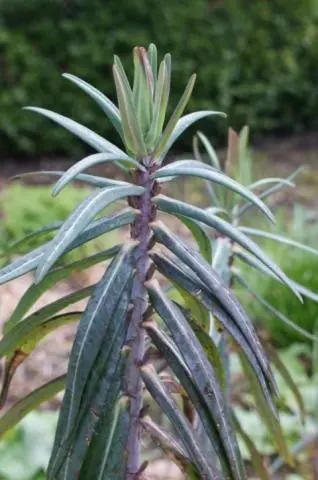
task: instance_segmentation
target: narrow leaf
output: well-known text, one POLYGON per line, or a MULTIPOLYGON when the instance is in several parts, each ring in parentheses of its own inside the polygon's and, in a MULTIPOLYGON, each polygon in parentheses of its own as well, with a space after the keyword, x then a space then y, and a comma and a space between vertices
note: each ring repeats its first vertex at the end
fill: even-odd
POLYGON ((197 136, 201 141, 208 155, 209 160, 212 166, 219 170, 221 170, 221 168, 219 160, 215 151, 213 147, 206 136, 201 132, 197 132, 197 136))
POLYGON ((109 152, 117 155, 120 157, 125 154, 123 151, 102 137, 86 127, 64 116, 46 109, 35 107, 25 107, 25 109, 38 113, 50 119, 63 127, 75 135, 98 151, 101 152, 109 152))
POLYGON ((121 137, 122 135, 122 127, 119 109, 115 105, 114 103, 101 92, 91 85, 85 81, 72 74, 65 73, 62 76, 67 79, 74 83, 92 98, 101 108, 107 116, 121 137))
POLYGON ((169 121, 164 130, 160 140, 155 149, 154 156, 162 155, 163 149, 167 148, 167 144, 171 142, 172 136, 176 126, 188 103, 192 93, 196 79, 196 75, 194 73, 190 78, 184 92, 181 97, 169 121))
POLYGON ((308 332, 289 319, 278 310, 270 304, 253 290, 241 276, 235 273, 235 277, 238 282, 252 295, 252 297, 258 301, 270 312, 271 312, 274 317, 276 317, 288 326, 299 333, 303 336, 313 341, 318 342, 318 336, 313 335, 308 332))
POLYGON ((247 189, 237 182, 224 174, 211 168, 205 168, 201 166, 201 168, 195 167, 188 167, 181 164, 179 167, 178 162, 175 162, 170 165, 160 168, 153 177, 158 178, 168 176, 194 176, 202 178, 221 185, 231 190, 254 203, 273 223, 274 221, 274 217, 268 208, 254 193, 247 189))
MULTIPOLYGON (((74 181, 78 181, 90 184, 97 187, 102 188, 111 186, 122 185, 127 185, 127 183, 125 182, 92 175, 88 174, 78 174, 74 180, 74 181)), ((30 177, 37 176, 44 176, 61 177, 67 172, 63 171, 48 171, 40 171, 28 172, 23 174, 19 174, 12 177, 8 180, 17 180, 30 177)))
POLYGON ((161 161, 162 161, 171 147, 175 142, 182 134, 186 130, 194 123, 204 118, 211 115, 216 115, 226 117, 226 115, 222 112, 215 111, 209 110, 199 111, 188 114, 180 118, 174 128, 166 144, 161 152, 159 152, 160 157, 161 161))
POLYGON ((76 163, 67 170, 54 186, 52 193, 53 196, 57 195, 65 186, 73 180, 76 179, 79 174, 85 170, 91 167, 101 163, 114 162, 122 160, 137 167, 138 169, 145 170, 140 163, 126 155, 119 158, 118 155, 105 153, 100 153, 96 154, 90 155, 89 156, 76 163))
POLYGON ((188 368, 191 372, 194 381, 200 393, 206 400, 217 426, 225 450, 229 460, 234 479, 245 478, 244 467, 239 452, 235 436, 232 430, 231 424, 228 420, 227 409, 221 389, 216 379, 216 375, 213 367, 206 357, 202 348, 196 337, 179 309, 166 296, 159 286, 158 282, 152 281, 147 287, 152 304, 159 315, 165 322, 172 335, 174 340, 177 345, 183 345, 181 353, 188 368))
POLYGON ((212 264, 212 251, 211 240, 201 226, 197 222, 190 219, 182 215, 176 215, 183 224, 189 229, 193 236, 197 244, 198 244, 199 250, 202 256, 208 263, 212 264))
POLYGON ((295 184, 290 181, 286 179, 278 178, 265 178, 257 181, 249 185, 248 188, 251 190, 255 190, 261 187, 266 186, 272 184, 277 184, 291 187, 295 187, 295 184))
POLYGON ((108 205, 122 198, 132 195, 139 195, 145 190, 141 187, 133 186, 124 186, 122 187, 115 187, 99 191, 91 195, 80 204, 68 217, 61 228, 52 241, 48 243, 43 253, 43 257, 37 267, 35 277, 36 284, 41 281, 58 258, 66 251, 69 246, 78 236, 95 216, 108 205))
POLYGON ((171 199, 162 195, 160 195, 154 198, 154 202, 158 205, 159 209, 171 214, 183 215, 206 224, 226 236, 246 249, 254 255, 271 270, 275 273, 276 277, 284 283, 294 292, 297 297, 301 300, 301 297, 297 290, 293 286, 289 279, 271 259, 252 241, 229 223, 218 217, 210 214, 201 209, 177 200, 171 199))
POLYGON ((128 282, 131 278, 133 266, 131 256, 136 244, 132 243, 125 246, 122 251, 113 261, 102 278, 97 285, 89 301, 85 311, 81 319, 74 342, 71 354, 67 376, 67 386, 63 404, 63 408, 61 412, 59 425, 63 432, 62 443, 68 436, 79 410, 84 389, 95 361, 98 355, 108 328, 111 323, 114 312, 118 302, 126 287, 128 282))
POLYGON ((35 409, 44 402, 48 400, 64 389, 65 381, 65 374, 40 387, 12 406, 0 419, 0 437, 13 428, 25 416, 31 411, 35 409))
POLYGON ((244 430, 235 416, 234 415, 233 419, 236 429, 239 435, 242 439, 250 455, 250 460, 255 470, 255 473, 259 476, 260 480, 271 480, 268 472, 264 465, 263 460, 261 455, 258 451, 250 437, 244 430))
POLYGON ((132 93, 128 80, 118 57, 115 57, 115 63, 113 66, 113 73, 116 89, 118 101, 122 122, 124 138, 127 150, 132 154, 137 156, 146 155, 146 148, 141 129, 141 127, 138 122, 135 110, 132 93))
POLYGON ((273 240, 279 243, 292 246, 312 254, 318 255, 318 250, 289 238, 269 232, 256 229, 242 226, 238 228, 244 233, 248 235, 269 239, 273 240))
POLYGON ((208 480, 213 480, 220 479, 219 473, 216 468, 212 471, 208 464, 207 460, 203 455, 199 445, 198 439, 195 436, 188 422, 179 410, 175 402, 168 394, 164 388, 152 367, 148 366, 141 367, 141 373, 146 386, 151 395, 171 421, 179 436, 182 440, 184 447, 187 451, 189 456, 196 465, 202 477, 208 480))
POLYGON ((60 281, 68 277, 73 271, 82 271, 89 267, 111 258, 119 252, 121 246, 115 246, 108 250, 77 261, 61 267, 54 269, 38 284, 32 284, 21 298, 15 309, 7 321, 4 330, 6 334, 14 325, 22 319, 25 314, 34 304, 43 293, 60 281))

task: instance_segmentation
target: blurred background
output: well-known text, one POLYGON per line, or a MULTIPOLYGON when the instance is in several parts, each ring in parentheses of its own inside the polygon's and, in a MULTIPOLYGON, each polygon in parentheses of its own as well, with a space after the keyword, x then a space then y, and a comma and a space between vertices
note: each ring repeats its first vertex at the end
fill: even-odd
MULTIPOLYGON (((114 90, 111 69, 114 54, 120 55, 127 70, 132 72, 131 52, 135 45, 157 44, 160 56, 169 51, 173 56, 171 111, 176 104, 191 73, 197 72, 198 80, 188 110, 212 109, 226 111, 228 118, 202 121, 177 143, 172 155, 191 154, 193 133, 198 129, 203 130, 223 159, 229 125, 239 131, 245 124, 250 127, 250 152, 256 176, 287 176, 300 165, 306 165, 298 177, 297 189, 285 191, 275 198, 279 232, 286 232, 293 238, 318 249, 318 0, 121 0, 0 0, 0 235, 1 263, 11 260, 7 246, 41 225, 65 218, 77 202, 87 195, 87 189, 72 186, 53 201, 46 180, 27 180, 20 184, 8 181, 12 175, 35 170, 61 170, 81 158, 88 150, 79 140, 49 121, 21 108, 30 105, 47 108, 68 116, 115 142, 119 141, 105 116, 89 98, 60 75, 65 72, 76 74, 114 99, 114 90)), ((251 315, 261 330, 266 329, 272 342, 295 375, 306 402, 307 421, 305 429, 297 420, 294 406, 285 394, 286 407, 282 420, 291 446, 318 429, 317 355, 311 342, 288 328, 244 297, 251 315)), ((0 480, 42 480, 52 440, 58 399, 42 411, 28 417, 0 443, 0 480)), ((75 327, 67 326, 55 337, 48 336, 41 346, 18 371, 9 395, 9 405, 34 388, 65 370, 75 327)), ((265 299, 310 333, 314 333, 318 320, 318 305, 313 301, 307 301, 304 308, 284 289, 263 279, 258 288, 265 299)), ((266 242, 265 248, 295 280, 318 292, 318 258, 266 242)), ((0 288, 0 322, 4 322, 33 279, 27 276, 0 288)), ((265 457, 275 457, 275 449, 266 432, 260 428, 256 414, 243 409, 240 413, 249 434, 258 432, 254 440, 265 457)), ((280 469, 278 479, 318 479, 318 445, 312 445, 299 460, 309 468, 305 472, 280 469)), ((51 299, 60 297, 79 284, 89 284, 101 274, 100 267, 85 275, 77 273, 70 282, 60 282, 51 292, 51 299)), ((201 186, 196 180, 178 186, 178 195, 204 205, 206 200, 201 186)), ((93 243, 90 250, 79 252, 82 256, 96 252, 102 245, 93 243)), ((163 471, 153 473, 153 478, 168 478, 171 473, 163 471)), ((109 236, 103 241, 112 244, 116 239, 109 236)), ((45 304, 49 297, 44 296, 38 305, 45 304)))

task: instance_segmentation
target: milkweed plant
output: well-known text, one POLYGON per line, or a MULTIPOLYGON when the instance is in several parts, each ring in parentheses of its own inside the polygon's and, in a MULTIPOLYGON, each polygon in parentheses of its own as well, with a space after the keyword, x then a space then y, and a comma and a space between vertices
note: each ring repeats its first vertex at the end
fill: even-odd
MULTIPOLYGON (((195 122, 206 117, 225 115, 216 111, 200 111, 182 115, 193 91, 196 76, 192 75, 171 117, 167 119, 171 74, 171 56, 167 54, 158 66, 156 48, 151 44, 148 49, 137 47, 133 50, 134 76, 131 86, 119 58, 114 57, 113 74, 117 96, 117 105, 95 88, 72 74, 63 75, 93 99, 104 112, 121 139, 121 148, 73 120, 43 108, 27 107, 30 111, 43 115, 65 128, 85 142, 97 152, 87 156, 64 172, 44 172, 59 178, 52 191, 55 196, 74 179, 93 186, 93 193, 78 205, 64 222, 46 226, 30 235, 36 237, 47 231, 57 231, 52 240, 14 260, 0 270, 0 283, 4 284, 29 272, 34 272, 34 282, 22 297, 5 325, 0 346, 0 355, 5 358, 5 374, 0 402, 3 406, 14 371, 29 355, 43 337, 65 323, 79 321, 70 356, 67 373, 34 391, 8 410, 0 420, 0 434, 8 430, 28 411, 65 389, 47 474, 49 480, 99 479, 134 480, 147 478, 147 462, 142 462, 142 439, 146 431, 167 455, 177 463, 189 479, 246 479, 246 473, 236 434, 244 435, 231 409, 227 359, 228 346, 235 346, 266 419, 284 457, 291 463, 292 459, 285 445, 276 406, 277 389, 270 362, 252 323, 232 290, 232 276, 243 281, 233 263, 233 254, 288 286, 300 300, 307 291, 284 274, 251 237, 260 234, 238 225, 243 212, 254 207, 272 223, 275 218, 265 202, 264 187, 280 188, 292 180, 268 179, 244 186, 223 171, 211 146, 203 136, 212 164, 203 162, 196 147, 194 158, 167 163, 166 158, 171 147, 183 132, 195 122), (108 259, 107 266, 101 279, 94 285, 80 289, 31 313, 30 309, 42 294, 60 280, 108 259), (163 194, 166 184, 186 177, 195 177, 209 183, 212 207, 202 208, 163 194), (129 226, 129 238, 121 244, 66 265, 58 263, 65 254, 98 237, 123 226, 129 226), (120 169, 125 179, 121 181, 85 173, 88 168, 109 162, 120 169), (187 242, 171 231, 165 222, 166 213, 184 223, 196 240, 187 242), (153 417, 148 405, 150 397, 168 419, 170 428, 162 427, 153 417), (88 299, 86 310, 63 313, 64 309, 84 298, 88 299), (123 208, 108 216, 101 215, 106 206, 118 201, 123 208), (218 234, 211 241, 210 230, 218 234)), ((234 152, 230 141, 229 156, 234 152)))

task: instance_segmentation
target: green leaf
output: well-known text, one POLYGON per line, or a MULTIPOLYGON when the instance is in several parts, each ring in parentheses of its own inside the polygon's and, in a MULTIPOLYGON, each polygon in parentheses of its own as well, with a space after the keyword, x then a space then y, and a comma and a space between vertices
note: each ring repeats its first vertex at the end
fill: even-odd
POLYGON ((210 328, 210 317, 209 313, 205 307, 201 303, 198 299, 189 294, 187 290, 183 289, 179 284, 175 284, 175 290, 174 290, 170 291, 169 295, 171 299, 175 301, 177 299, 173 295, 174 291, 176 291, 181 297, 183 301, 184 306, 190 311, 193 317, 196 318, 200 326, 204 331, 209 332, 210 328))
MULTIPOLYGON (((211 115, 216 115, 226 117, 226 115, 222 112, 215 111, 209 110, 199 111, 188 114, 180 118, 176 124, 162 151, 159 154, 161 161, 162 161, 167 153, 171 147, 175 142, 182 134, 182 133, 194 123, 199 120, 211 115)), ((159 150, 157 146, 157 150, 159 150)))
POLYGON ((292 246, 312 254, 318 255, 318 250, 289 238, 279 235, 265 231, 260 230, 252 228, 242 226, 238 228, 244 233, 248 235, 269 239, 273 240, 279 243, 292 246))
POLYGON ((135 47, 133 52, 134 62, 134 73, 133 98, 137 119, 141 128, 143 135, 147 133, 151 124, 153 112, 153 102, 154 80, 153 74, 146 49, 143 47, 135 47))
MULTIPOLYGON (((103 177, 95 176, 88 174, 78 174, 74 180, 75 181, 79 181, 90 184, 97 187, 101 188, 118 185, 123 185, 127 184, 126 182, 109 179, 103 177)), ((37 176, 46 176, 61 177, 67 172, 63 171, 48 171, 40 171, 28 172, 23 174, 19 174, 12 177, 8 180, 17 180, 30 177, 37 176)))
MULTIPOLYGON (((65 413, 68 407, 65 403, 65 396, 63 402, 48 471, 48 479, 55 479, 59 472, 61 478, 78 478, 79 470, 88 450, 92 438, 100 420, 104 413, 112 411, 118 398, 123 376, 126 366, 126 361, 129 350, 124 346, 128 325, 126 317, 130 296, 130 287, 123 292, 106 330, 103 334, 101 347, 92 367, 82 394, 78 412, 72 423, 72 427, 68 433, 66 430, 65 413)), ((66 389, 66 395, 70 392, 66 389)))
POLYGON ((83 80, 72 74, 65 73, 61 75, 67 79, 74 83, 92 98, 101 108, 107 116, 117 131, 122 138, 122 127, 119 109, 115 105, 114 103, 101 92, 91 85, 83 80))
POLYGON ((286 179, 278 178, 265 178, 257 181, 247 186, 251 190, 255 190, 261 187, 271 184, 277 184, 291 187, 295 187, 295 184, 286 179))
POLYGON ((100 163, 114 162, 122 160, 137 167, 138 169, 145 170, 140 163, 126 155, 119 158, 118 156, 106 153, 99 153, 97 154, 89 155, 89 156, 76 163, 67 170, 59 180, 54 187, 52 193, 53 196, 57 195, 68 183, 77 178, 80 173, 85 170, 100 163))
POLYGON ((161 383, 154 370, 151 366, 143 366, 141 369, 141 373, 146 387, 151 395, 171 421, 183 444, 188 454, 197 467, 202 477, 211 480, 219 479, 219 473, 216 467, 212 471, 208 463, 208 461, 204 456, 200 448, 199 440, 195 435, 186 419, 179 410, 174 400, 169 395, 161 383))
POLYGON ((255 299, 264 306, 267 310, 271 312, 274 317, 276 317, 288 326, 302 335, 307 338, 313 341, 318 342, 318 336, 313 335, 308 332, 289 319, 278 310, 259 295, 257 294, 255 290, 251 288, 241 276, 235 273, 235 278, 252 296, 255 299))
POLYGON ((171 333, 176 345, 182 345, 181 353, 194 381, 197 388, 204 399, 209 410, 214 419, 226 453, 230 464, 232 473, 234 478, 241 479, 245 478, 244 467, 239 452, 235 436, 233 432, 231 424, 228 419, 228 411, 225 399, 217 380, 214 368, 207 358, 200 344, 195 335, 189 326, 181 311, 169 300, 161 289, 156 281, 152 281, 148 283, 147 288, 152 305, 166 324, 171 333))
POLYGON ((265 348, 272 363, 275 367, 279 373, 294 396, 299 409, 302 423, 305 424, 306 416, 304 401, 300 391, 297 385, 294 380, 292 375, 289 371, 287 366, 283 362, 278 354, 276 350, 271 344, 270 342, 265 342, 265 348))
POLYGON ((160 63, 158 78, 155 89, 153 109, 153 116, 152 120, 151 125, 147 134, 146 141, 148 146, 152 149, 159 138, 162 132, 163 127, 165 119, 168 102, 169 98, 170 86, 170 76, 171 72, 169 69, 169 65, 166 58, 160 63))
POLYGON ((12 406, 0 419, 0 437, 4 435, 9 430, 10 430, 25 416, 31 411, 35 409, 42 403, 48 400, 64 389, 66 375, 63 375, 40 387, 12 406))
POLYGON ((181 443, 166 429, 162 426, 155 423, 149 415, 147 415, 140 420, 142 426, 151 436, 157 442, 159 442, 160 446, 165 453, 172 454, 176 455, 178 457, 182 457, 189 460, 188 455, 181 443))
POLYGON ((198 245, 200 253, 207 262, 211 264, 212 262, 212 248, 210 239, 206 233, 197 222, 190 219, 182 215, 176 215, 177 218, 189 229, 198 245))
POLYGON ((46 225, 33 231, 13 242, 6 247, 6 254, 10 254, 20 252, 21 248, 28 244, 31 240, 36 239, 46 233, 48 233, 58 229, 62 225, 63 221, 57 221, 46 225))
POLYGON ((261 480, 271 480, 268 472, 264 465, 262 457, 255 446, 249 435, 246 434, 246 433, 235 416, 233 416, 233 421, 236 429, 239 435, 242 439, 250 455, 250 460, 255 470, 255 472, 261 480))
MULTIPOLYGON (((13 340, 16 340, 12 353, 7 358, 5 363, 4 374, 0 396, 0 408, 2 408, 5 404, 10 386, 15 373, 18 368, 27 358, 41 340, 47 335, 56 329, 70 322, 78 321, 80 319, 82 312, 73 312, 71 313, 59 315, 49 319, 46 322, 34 327, 31 333, 27 332, 18 338, 14 338, 13 340)), ((0 341, 2 343, 6 336, 0 341)))
POLYGON ((66 251, 69 246, 78 236, 96 215, 108 205, 122 198, 132 195, 139 195, 145 190, 141 187, 134 186, 113 187, 108 189, 104 189, 91 195, 80 204, 68 217, 61 228, 53 239, 47 244, 43 253, 43 257, 40 261, 36 269, 35 280, 37 284, 43 279, 49 270, 59 257, 66 251))
POLYGON ((204 146, 206 151, 208 155, 209 160, 212 166, 219 170, 221 170, 220 162, 214 149, 207 137, 201 132, 197 132, 197 136, 201 141, 204 146))
POLYGON ((89 296, 92 292, 94 285, 81 289, 57 300, 36 311, 10 328, 0 341, 0 357, 9 355, 15 350, 20 350, 24 351, 20 346, 25 345, 28 339, 30 339, 32 343, 38 329, 43 329, 43 335, 47 335, 46 331, 51 329, 49 326, 56 317, 54 317, 57 313, 70 305, 75 303, 89 296))
POLYGON ((231 290, 224 285, 214 270, 207 264, 196 253, 163 227, 157 224, 154 229, 155 234, 158 240, 185 263, 192 270, 186 272, 185 279, 191 279, 191 271, 200 279, 197 289, 197 295, 200 300, 204 290, 213 295, 212 296, 211 300, 216 300, 221 307, 235 322, 235 323, 244 334, 244 336, 254 352, 267 378, 272 378, 270 367, 254 328, 246 313, 231 290))
POLYGON ((268 405, 261 392, 258 380, 243 355, 239 353, 239 357, 245 374, 248 380, 250 388, 255 400, 255 406, 267 427, 277 446, 279 452, 286 460, 289 465, 293 466, 294 462, 287 446, 285 436, 280 423, 277 417, 273 416, 272 412, 269 408, 268 405))
POLYGON ((146 154, 146 148, 140 124, 137 119, 135 108, 133 100, 133 95, 125 73, 119 58, 115 56, 115 63, 113 66, 113 73, 116 89, 119 107, 122 121, 125 144, 128 152, 134 156, 142 156, 146 154))
MULTIPOLYGON (((103 217, 93 222, 70 244, 65 253, 66 253, 91 240, 103 234, 125 225, 132 223, 136 216, 136 212, 129 208, 128 208, 107 217, 103 217)), ((46 245, 42 245, 36 249, 13 261, 8 265, 0 269, 0 285, 23 275, 35 269, 43 256, 46 245)))
POLYGON ((155 82, 157 78, 157 66, 158 58, 157 60, 158 54, 157 49, 155 45, 152 43, 151 43, 148 48, 148 56, 149 60, 152 70, 154 81, 155 82))
POLYGON ((84 480, 89 478, 93 478, 97 480, 122 480, 125 473, 125 462, 123 458, 127 441, 127 432, 129 428, 129 401, 128 397, 121 397, 113 410, 104 412, 103 417, 99 422, 98 426, 89 448, 80 473, 79 480, 84 480))
POLYGON ((228 236, 231 240, 237 243, 254 255, 271 270, 275 273, 276 277, 279 279, 291 289, 300 300, 302 298, 288 278, 272 260, 253 242, 246 236, 230 224, 216 216, 208 214, 207 212, 201 209, 177 200, 171 199, 162 195, 160 195, 154 198, 154 201, 158 206, 160 210, 172 214, 183 215, 206 224, 224 235, 228 236))
POLYGON ((46 109, 35 107, 25 107, 25 109, 38 113, 50 119, 63 127, 81 139, 86 143, 91 146, 95 149, 100 152, 107 152, 118 155, 120 157, 125 154, 124 152, 110 142, 86 127, 64 116, 46 109))
POLYGON ((97 264, 110 258, 117 254, 121 247, 117 245, 105 251, 77 261, 64 266, 55 268, 38 284, 32 284, 21 298, 15 309, 7 321, 4 328, 4 333, 8 332, 11 328, 21 320, 25 314, 34 304, 39 297, 46 291, 58 282, 70 276, 71 273, 75 271, 82 271, 91 266, 97 264))
POLYGON ((169 120, 155 149, 154 156, 156 157, 160 156, 163 157, 163 153, 169 144, 171 145, 171 140, 173 140, 174 132, 178 122, 186 107, 188 103, 192 93, 196 79, 196 75, 194 73, 190 78, 184 92, 181 97, 172 115, 169 120))
MULTIPOLYGON (((204 286, 191 278, 190 272, 185 273, 176 265, 169 260, 162 257, 157 254, 153 254, 152 259, 161 273, 170 279, 176 284, 180 285, 204 305, 207 310, 211 312, 216 319, 231 336, 235 343, 243 352, 256 375, 259 380, 262 391, 265 398, 272 411, 273 415, 277 415, 272 392, 276 393, 277 389, 275 381, 271 371, 268 373, 263 369, 262 364, 259 360, 258 345, 246 340, 244 327, 234 319, 217 303, 213 297, 204 290, 204 286)), ((262 351, 263 362, 267 362, 267 359, 262 351)), ((219 331, 219 324, 217 328, 219 331)))
MULTIPOLYGON (((274 278, 278 280, 275 274, 264 265, 257 259, 247 253, 248 252, 234 250, 235 257, 239 258, 241 260, 245 263, 251 266, 265 275, 274 278)), ((301 295, 306 297, 318 303, 318 294, 308 289, 307 288, 291 279, 288 280, 293 286, 301 295)))
POLYGON ((254 203, 270 220, 274 222, 274 217, 266 205, 253 193, 234 180, 222 173, 206 166, 196 167, 189 167, 186 165, 181 164, 177 161, 156 171, 154 177, 157 178, 168 176, 194 176, 202 178, 221 185, 235 192, 254 203))
POLYGON ((59 421, 58 432, 55 445, 58 447, 66 440, 72 428, 73 423, 80 409, 82 396, 88 380, 91 374, 91 370, 98 356, 103 344, 105 336, 110 329, 114 330, 115 326, 111 324, 118 303, 125 290, 132 275, 133 268, 132 257, 132 252, 135 247, 135 243, 128 243, 113 261, 96 287, 81 318, 72 349, 67 376, 67 386, 59 421))
MULTIPOLYGON (((260 194, 259 195, 259 199, 264 199, 276 193, 286 186, 285 182, 281 183, 278 184, 271 187, 260 194)), ((253 204, 249 202, 242 206, 239 210, 237 214, 238 219, 239 218, 244 214, 252 207, 253 207, 253 204)), ((301 166, 296 169, 291 175, 287 177, 287 181, 291 181, 292 180, 300 173, 303 168, 303 166, 301 166)))

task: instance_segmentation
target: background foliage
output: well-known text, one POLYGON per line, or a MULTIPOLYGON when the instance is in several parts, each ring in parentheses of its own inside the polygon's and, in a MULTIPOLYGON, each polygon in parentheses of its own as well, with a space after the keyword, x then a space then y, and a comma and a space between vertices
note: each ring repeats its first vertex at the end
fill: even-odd
MULTIPOLYGON (((200 0, 186 1, 130 0, 122 1, 120 9, 114 0, 17 0, 0 0, 0 63, 1 67, 0 86, 0 139, 2 153, 16 154, 57 152, 79 154, 81 146, 68 133, 30 113, 21 111, 22 106, 33 104, 49 108, 66 114, 107 136, 111 133, 110 124, 87 97, 79 93, 76 104, 72 100, 75 87, 62 79, 60 74, 65 71, 76 74, 112 96, 114 95, 110 67, 115 50, 124 60, 129 58, 133 46, 154 41, 161 51, 172 51, 176 60, 173 72, 173 106, 179 97, 190 73, 200 71, 195 96, 190 109, 215 108, 226 111, 234 128, 248 123, 256 134, 302 131, 317 128, 318 93, 317 88, 318 72, 316 65, 318 50, 318 6, 316 0, 279 0, 272 2, 241 0, 200 0)), ((214 122, 215 136, 220 139, 226 130, 224 121, 214 122)), ((185 142, 191 139, 191 130, 185 142)))

